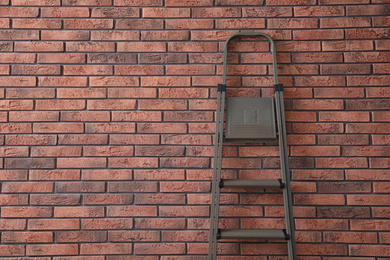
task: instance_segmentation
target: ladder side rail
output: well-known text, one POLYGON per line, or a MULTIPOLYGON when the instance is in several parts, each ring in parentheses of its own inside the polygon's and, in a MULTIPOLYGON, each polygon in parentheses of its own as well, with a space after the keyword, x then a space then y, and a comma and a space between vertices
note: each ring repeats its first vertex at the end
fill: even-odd
POLYGON ((290 236, 287 242, 288 246, 288 252, 291 260, 296 260, 297 258, 296 251, 295 232, 295 226, 293 216, 293 208, 291 188, 290 179, 290 174, 288 158, 287 147, 287 141, 285 124, 284 105, 283 91, 276 91, 275 96, 277 100, 277 104, 280 115, 279 115, 277 120, 281 127, 279 127, 279 145, 280 149, 282 180, 285 184, 285 188, 283 191, 284 206, 286 222, 286 228, 287 232, 290 236))
POLYGON ((219 150, 220 144, 222 140, 220 137, 220 129, 223 128, 223 123, 221 127, 221 91, 217 91, 217 102, 216 121, 216 125, 214 145, 214 153, 213 172, 212 189, 211 194, 210 217, 210 221, 209 244, 209 253, 208 251, 209 260, 212 260, 212 256, 216 250, 216 238, 218 227, 218 214, 216 214, 216 202, 219 198, 217 196, 218 184, 217 179, 218 181, 218 170, 220 167, 218 166, 219 158, 219 150))

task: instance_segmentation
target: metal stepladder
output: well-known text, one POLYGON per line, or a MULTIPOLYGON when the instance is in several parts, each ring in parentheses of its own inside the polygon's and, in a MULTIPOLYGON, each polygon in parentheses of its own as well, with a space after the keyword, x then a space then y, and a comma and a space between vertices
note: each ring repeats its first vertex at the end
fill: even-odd
POLYGON ((295 231, 294 221, 292 211, 292 199, 288 158, 284 109, 283 89, 283 85, 278 83, 278 79, 275 44, 271 37, 265 33, 255 32, 242 32, 231 35, 226 41, 224 50, 223 71, 223 83, 218 85, 214 157, 212 190, 208 260, 217 260, 217 239, 248 239, 271 240, 286 240, 289 260, 296 260, 295 231), (259 36, 264 37, 270 43, 272 52, 275 98, 267 97, 228 97, 226 104, 226 124, 225 121, 225 108, 227 65, 227 51, 229 42, 233 39, 239 37, 257 37, 259 36), (218 229, 219 218, 220 190, 223 188, 254 189, 272 188, 283 189, 283 194, 286 228, 282 230, 270 229, 266 230, 248 229, 228 229, 222 230, 218 229), (222 156, 223 142, 258 143, 275 142, 279 142, 280 160, 280 165, 282 178, 279 180, 258 180, 237 179, 221 180, 222 156), (226 130, 224 132, 224 122, 226 130), (278 134, 275 125, 277 125, 278 134))

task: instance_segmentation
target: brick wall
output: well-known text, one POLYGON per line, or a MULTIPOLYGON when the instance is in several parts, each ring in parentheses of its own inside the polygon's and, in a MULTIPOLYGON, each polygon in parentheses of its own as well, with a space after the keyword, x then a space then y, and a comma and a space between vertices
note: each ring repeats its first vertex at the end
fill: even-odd
MULTIPOLYGON (((285 86, 286 112, 294 196, 298 254, 302 260, 390 259, 390 172, 389 168, 390 64, 390 8, 388 0, 60 0, 0 0, 0 122, 1 237, 0 254, 2 259, 57 260, 89 259, 94 260, 187 260, 204 259, 207 249, 210 185, 217 84, 221 82, 223 44, 229 35, 241 30, 266 32, 275 39, 278 52, 280 80, 285 86)), ((265 42, 247 41, 232 43, 228 83, 230 96, 272 96, 269 46, 265 42)), ((264 193, 223 193, 222 222, 225 227, 264 228, 283 228, 282 197, 278 191, 268 190, 264 193)), ((223 176, 230 178, 275 178, 279 176, 277 147, 226 145, 223 176)), ((285 259, 286 248, 283 243, 263 243, 230 241, 220 246, 221 260, 244 259, 285 259)))

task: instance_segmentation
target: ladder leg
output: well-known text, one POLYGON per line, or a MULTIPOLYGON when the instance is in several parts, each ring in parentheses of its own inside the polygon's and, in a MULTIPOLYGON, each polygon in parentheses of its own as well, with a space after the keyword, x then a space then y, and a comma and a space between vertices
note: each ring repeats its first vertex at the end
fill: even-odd
POLYGON ((221 179, 221 170, 222 154, 223 132, 224 112, 224 108, 225 92, 219 91, 217 93, 217 103, 216 126, 215 138, 214 153, 213 176, 212 184, 211 201, 210 224, 209 243, 208 260, 212 260, 216 259, 217 247, 217 234, 218 230, 219 208, 219 200, 220 194, 219 183, 221 179))
POLYGON ((290 260, 297 260, 295 238, 295 226, 293 216, 292 205, 293 207, 292 198, 291 188, 290 181, 290 174, 288 160, 285 120, 284 110, 284 106, 283 91, 275 91, 275 99, 277 114, 277 120, 279 131, 279 143, 281 163, 282 180, 285 185, 283 192, 285 214, 286 224, 286 230, 290 237, 287 242, 288 246, 288 254, 290 260))

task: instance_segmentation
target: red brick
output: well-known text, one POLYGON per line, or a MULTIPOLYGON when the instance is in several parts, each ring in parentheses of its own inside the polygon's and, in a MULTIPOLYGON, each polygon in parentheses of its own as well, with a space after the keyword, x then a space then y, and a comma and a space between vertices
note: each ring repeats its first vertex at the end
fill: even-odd
POLYGON ((36 54, 24 53, 2 53, 2 58, 1 63, 35 63, 36 61, 36 54))
POLYGON ((101 88, 89 89, 75 89, 70 88, 66 89, 58 89, 57 92, 57 97, 60 98, 76 99, 79 98, 89 99, 98 98, 106 98, 106 89, 101 88))
POLYGON ((102 146, 104 147, 98 146, 87 146, 89 147, 84 147, 83 153, 85 157, 86 156, 130 156, 134 154, 134 149, 133 147, 115 146, 102 146))
POLYGON ((320 16, 318 17, 335 16, 344 16, 344 7, 340 6, 329 6, 331 7, 325 6, 319 6, 313 7, 310 6, 306 7, 294 7, 294 16, 301 17, 313 17, 320 16))
POLYGON ((325 51, 356 51, 373 50, 373 42, 371 41, 358 40, 354 41, 335 41, 323 42, 322 44, 324 52, 325 51))
POLYGON ((70 206, 68 207, 55 207, 54 210, 54 217, 61 217, 59 218, 69 217, 73 218, 78 217, 104 217, 104 209, 103 207, 93 206, 70 206))
MULTIPOLYGON (((167 76, 164 76, 160 77, 142 77, 141 82, 141 86, 158 86, 162 87, 175 86, 181 86, 181 87, 185 86, 189 87, 191 84, 191 78, 189 77, 183 77, 167 76)), ((159 101, 154 101, 157 102, 159 101)))
MULTIPOLYGON (((244 18, 240 19, 220 19, 216 20, 216 23, 215 28, 218 29, 238 29, 243 28, 254 29, 265 28, 265 19, 263 18, 244 18)), ((271 20, 267 21, 270 23, 271 20)), ((198 28, 201 29, 203 28, 198 28)))
POLYGON ((321 18, 320 22, 321 26, 321 28, 339 28, 358 27, 370 27, 371 25, 371 21, 369 17, 338 17, 336 18, 321 18))
POLYGON ((1 216, 1 217, 10 218, 16 218, 14 217, 21 218, 37 218, 52 217, 52 208, 50 207, 2 207, 1 216))
POLYGON ((326 5, 343 4, 361 4, 366 4, 370 2, 369 0, 320 0, 320 5, 326 5))
POLYGON ((0 40, 38 40, 39 38, 39 31, 37 30, 2 30, 0 33, 0 40))
POLYGON ((114 52, 115 50, 115 43, 111 42, 67 42, 66 47, 66 51, 69 52, 114 52))
POLYGON ((379 50, 389 50, 390 48, 390 43, 389 45, 390 41, 388 40, 377 40, 376 43, 376 49, 379 50))
POLYGON ((100 243, 96 243, 92 244, 81 244, 80 251, 81 254, 93 254, 91 255, 103 254, 107 255, 108 254, 131 254, 132 252, 132 244, 130 243, 112 243, 108 244, 100 243))
POLYGON ((3 194, 1 195, 0 196, 0 202, 2 206, 14 206, 27 205, 28 203, 28 199, 27 194, 23 195, 19 194, 3 194))
POLYGON ((184 205, 186 200, 184 194, 136 194, 135 199, 135 204, 160 204, 158 205, 167 204, 182 204, 184 205))
POLYGON ((294 147, 291 147, 291 156, 339 156, 341 155, 340 151, 340 147, 336 146, 298 146, 294 147))
POLYGON ((87 123, 85 126, 85 132, 88 133, 135 133, 135 124, 133 123, 87 123))
POLYGON ((122 183, 114 182, 110 182, 108 188, 109 192, 125 192, 129 191, 134 192, 155 192, 158 190, 157 183, 155 182, 120 182, 122 183))
MULTIPOLYGON (((343 55, 340 53, 293 53, 292 56, 292 61, 295 63, 339 63, 343 61, 343 55)), ((299 31, 294 32, 298 34, 299 31)))
POLYGON ((388 83, 389 77, 390 76, 348 76, 347 78, 348 86, 378 86, 385 85, 387 81, 388 83))
POLYGON ((133 202, 133 195, 121 194, 86 194, 88 195, 84 195, 84 204, 89 205, 99 205, 103 204, 107 205, 108 204, 112 205, 119 204, 132 204, 133 202))
POLYGON ((366 168, 368 167, 368 163, 366 158, 358 157, 341 157, 339 158, 316 158, 316 166, 319 168, 366 168))
POLYGON ((54 168, 54 163, 55 165, 54 159, 50 158, 45 159, 43 158, 6 158, 4 164, 4 168, 11 169, 33 168, 54 168))
POLYGON ((293 42, 297 44, 292 44, 292 42, 285 41, 281 41, 275 43, 277 49, 281 52, 307 52, 320 51, 321 49, 321 43, 318 41, 295 41, 293 42))
POLYGON ((262 244, 242 244, 241 246, 241 250, 242 254, 249 255, 258 255, 262 254, 271 255, 279 255, 281 254, 286 255, 287 253, 287 248, 285 245, 281 244, 272 244, 268 245, 262 244))
POLYGON ((61 69, 59 65, 13 65, 12 68, 12 74, 15 75, 60 75, 61 71, 61 69))
POLYGON ((184 254, 186 250, 185 244, 183 243, 138 243, 134 245, 134 253, 137 254, 160 254, 158 255, 171 254, 175 255, 178 254, 184 254))
POLYGON ((0 17, 38 17, 39 13, 39 8, 33 7, 2 7, 0 11, 0 17))
POLYGON ((28 222, 28 229, 31 230, 60 230, 79 229, 80 227, 80 220, 78 219, 29 219, 28 222))
POLYGON ((83 170, 82 173, 82 180, 132 180, 132 170, 83 170))
POLYGON ((224 7, 215 7, 213 8, 196 8, 192 9, 192 16, 195 18, 205 18, 224 17, 241 17, 241 12, 240 8, 224 7))
POLYGON ((44 122, 53 121, 59 121, 59 113, 57 112, 47 112, 31 111, 27 112, 17 111, 18 112, 10 111, 9 114, 9 121, 12 122, 23 122, 23 121, 33 122, 46 121, 44 122))
POLYGON ((344 76, 307 76, 305 77, 295 77, 295 85, 300 87, 305 86, 328 86, 326 87, 335 86, 344 86, 346 85, 344 76))
POLYGON ((325 121, 332 122, 330 121, 337 122, 367 122, 370 120, 370 116, 368 112, 320 112, 319 115, 319 121, 325 121))
POLYGON ((374 74, 389 74, 390 72, 389 68, 383 65, 386 65, 384 64, 374 64, 373 70, 374 74))
POLYGON ((51 232, 4 232, 2 235, 2 243, 48 243, 53 242, 53 233, 51 232))
POLYGON ((172 170, 164 169, 160 169, 156 170, 135 170, 134 173, 134 179, 137 180, 184 180, 184 171, 179 169, 172 170))
POLYGON ((161 6, 163 5, 163 1, 161 0, 115 0, 115 5, 120 6, 161 6))
POLYGON ((114 86, 118 87, 123 86, 139 86, 139 78, 137 77, 90 77, 90 84, 92 87, 107 86, 114 86))
POLYGON ((129 167, 136 168, 157 168, 158 163, 158 159, 156 158, 109 158, 108 163, 110 168, 125 168, 129 167))
MULTIPOLYGON (((242 16, 245 17, 273 17, 271 18, 278 17, 287 17, 292 16, 292 8, 290 7, 245 7, 243 8, 242 9, 242 16)), ((231 12, 232 17, 237 17, 235 12, 236 12, 235 8, 231 8, 232 10, 230 11, 230 7, 228 10, 231 12)), ((217 17, 227 17, 222 14, 221 15, 217 17)), ((194 11, 192 15, 195 15, 194 11)))
POLYGON ((61 112, 61 120, 64 121, 110 121, 110 116, 109 112, 101 111, 76 111, 74 112, 69 111, 65 112, 61 112))
POLYGON ((112 0, 80 0, 76 1, 72 0, 63 0, 62 3, 62 5, 67 6, 85 6, 83 5, 90 6, 111 6, 112 4, 112 0))
POLYGON ((107 54, 88 54, 88 63, 135 63, 137 62, 137 58, 135 54, 114 54, 111 53, 107 54))
POLYGON ((59 146, 53 147, 44 146, 40 147, 32 147, 31 150, 31 156, 36 157, 60 157, 77 156, 81 156, 81 147, 69 147, 59 146))
POLYGON ((5 256, 23 256, 24 254, 25 249, 24 246, 20 245, 0 245, 0 255, 5 256))
POLYGON ((42 41, 40 42, 15 42, 15 51, 22 52, 60 52, 64 51, 64 43, 60 42, 46 42, 42 41))
POLYGON ((342 110, 344 107, 343 101, 339 100, 296 100, 293 104, 294 109, 299 110, 342 110))
POLYGON ((189 32, 185 31, 142 31, 141 34, 141 40, 146 41, 162 41, 189 40, 190 36, 189 32))
POLYGON ((140 32, 134 31, 92 31, 91 34, 91 40, 102 41, 123 41, 140 40, 140 32))
POLYGON ((211 0, 197 0, 199 1, 184 0, 179 2, 175 0, 166 0, 166 6, 179 6, 192 7, 201 6, 199 7, 208 6, 213 6, 213 1, 211 0))
POLYGON ((268 0, 267 3, 267 5, 315 5, 316 3, 316 1, 314 0, 268 0))
POLYGON ((347 230, 348 228, 348 220, 338 219, 298 219, 296 222, 296 226, 297 230, 347 230))
POLYGON ((120 52, 165 52, 166 50, 166 43, 164 42, 119 42, 118 44, 117 51, 120 52))
MULTIPOLYGON (((1 52, 8 51, 13 51, 13 42, 0 41, 0 50, 1 52)), ((3 54, 4 56, 4 53, 3 54)))
POLYGON ((379 220, 372 219, 368 220, 351 220, 351 230, 355 230, 372 231, 378 230, 381 231, 385 231, 390 230, 389 228, 389 224, 390 224, 389 220, 379 220))
POLYGON ((161 226, 164 226, 164 229, 184 229, 186 225, 186 220, 181 218, 136 218, 135 221, 135 225, 136 229, 161 229, 161 226))
POLYGON ((29 179, 32 180, 80 180, 80 170, 31 170, 30 172, 29 179))
POLYGON ((157 206, 108 206, 107 209, 107 216, 111 217, 112 216, 119 217, 123 216, 124 217, 140 217, 157 216, 157 206))
POLYGON ((139 54, 138 58, 140 63, 163 64, 185 63, 187 62, 187 55, 185 54, 158 54, 152 53, 150 54, 139 54))
POLYGON ((42 8, 41 9, 41 16, 44 17, 59 17, 64 18, 83 17, 89 17, 89 8, 85 7, 76 7, 72 8, 62 7, 44 7, 42 8))
POLYGON ((0 84, 4 87, 35 87, 36 85, 36 78, 34 77, 14 76, 10 77, 11 76, 1 76, 0 79, 0 84))
POLYGON ((371 133, 369 134, 378 133, 389 133, 388 124, 384 123, 351 123, 346 125, 346 133, 371 133))
POLYGON ((115 75, 162 75, 164 74, 162 65, 119 65, 115 66, 115 75))
POLYGON ((86 135, 80 134, 70 134, 68 135, 59 135, 58 144, 99 144, 101 145, 108 144, 108 135, 102 134, 84 134, 86 135))
POLYGON ((207 98, 209 94, 207 89, 203 88, 165 88, 159 90, 159 97, 162 98, 207 98))
POLYGON ((59 243, 66 242, 64 243, 75 242, 105 242, 107 238, 107 232, 103 231, 58 231, 60 232, 55 232, 56 242, 61 242, 59 243))
MULTIPOLYGON (((164 28, 164 21, 161 19, 130 19, 132 20, 124 19, 120 19, 116 21, 116 25, 115 28, 117 29, 146 30, 160 30, 164 28)), ((141 31, 141 38, 143 38, 142 36, 144 31, 141 31)))
POLYGON ((289 29, 308 28, 317 28, 319 23, 318 19, 312 18, 291 18, 287 19, 283 18, 285 19, 272 19, 268 20, 268 28, 273 29, 289 29))
POLYGON ((43 195, 34 194, 30 195, 30 201, 31 205, 80 205, 81 203, 81 195, 63 195, 47 194, 43 195))
POLYGON ((82 229, 90 230, 101 229, 105 230, 110 229, 131 229, 133 226, 133 220, 130 218, 92 218, 90 219, 82 219, 82 229))
POLYGON ((373 256, 371 255, 388 257, 390 256, 390 246, 386 245, 351 245, 349 249, 351 257, 352 256, 373 256))
MULTIPOLYGON (((105 7, 100 7, 98 8, 93 8, 92 10, 91 17, 115 18, 136 18, 140 17, 140 9, 138 8, 125 8, 105 7)), ((144 11, 145 13, 145 8, 144 11)))
POLYGON ((191 32, 191 40, 194 41, 225 41, 228 37, 234 33, 239 32, 237 31, 230 31, 232 30, 227 31, 225 30, 213 31, 207 30, 209 31, 195 31, 191 32))
POLYGON ((87 77, 39 77, 38 85, 40 86, 53 87, 61 86, 74 87, 78 86, 79 87, 86 87, 87 85, 87 77))
POLYGON ((26 254, 30 256, 45 255, 51 256, 54 255, 74 255, 78 254, 79 249, 77 244, 43 244, 39 245, 27 245, 26 248, 26 254))
POLYGON ((66 132, 73 133, 82 133, 84 130, 84 125, 81 123, 35 123, 33 126, 33 132, 36 133, 68 133, 66 132))
POLYGON ((13 28, 22 29, 59 29, 63 26, 61 20, 49 19, 13 19, 13 28))
POLYGON ((4 231, 13 230, 25 230, 26 228, 26 220, 24 219, 0 219, 0 230, 4 231))
POLYGON ((106 167, 106 159, 102 158, 58 158, 57 161, 57 167, 60 168, 102 168, 106 167))
POLYGON ((6 141, 6 145, 52 145, 56 144, 56 136, 52 135, 20 135, 16 136, 7 136, 6 141))
POLYGON ((109 65, 64 65, 63 68, 64 71, 64 75, 112 75, 113 73, 113 66, 109 65))
POLYGON ((191 10, 188 8, 144 8, 143 11, 143 17, 148 18, 185 18, 183 17, 189 18, 191 10))
POLYGON ((344 34, 343 30, 302 30, 300 31, 294 31, 293 34, 293 38, 296 40, 323 40, 328 39, 333 40, 338 39, 342 39, 344 38, 344 34))
POLYGON ((354 5, 352 6, 347 6, 347 16, 374 16, 382 14, 385 15, 389 10, 389 6, 385 5, 354 5))
POLYGON ((389 176, 389 172, 386 170, 382 170, 375 169, 371 170, 346 170, 346 179, 349 180, 388 180, 390 175, 389 176))
POLYGON ((387 39, 388 37, 388 29, 380 28, 376 28, 374 29, 346 29, 345 31, 345 35, 346 39, 375 39, 380 38, 387 39))
POLYGON ((85 63, 86 61, 85 55, 83 54, 69 54, 65 53, 59 54, 52 55, 54 54, 39 53, 38 56, 37 62, 40 63, 85 63))

